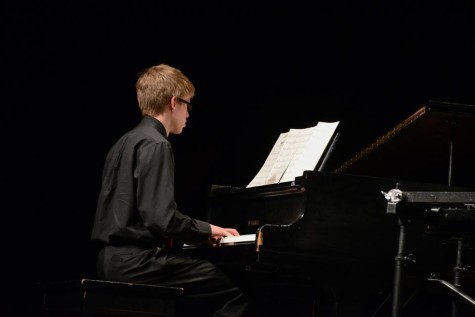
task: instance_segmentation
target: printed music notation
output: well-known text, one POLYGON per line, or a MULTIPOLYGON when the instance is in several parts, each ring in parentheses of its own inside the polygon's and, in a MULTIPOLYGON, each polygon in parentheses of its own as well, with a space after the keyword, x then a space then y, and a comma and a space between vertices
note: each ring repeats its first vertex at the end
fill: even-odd
POLYGON ((246 188, 290 181, 295 180, 295 177, 303 175, 303 172, 307 170, 314 170, 322 156, 337 128, 339 121, 335 122, 320 122, 316 125, 312 127, 301 129, 291 129, 287 132, 280 134, 265 162, 258 173, 246 188))

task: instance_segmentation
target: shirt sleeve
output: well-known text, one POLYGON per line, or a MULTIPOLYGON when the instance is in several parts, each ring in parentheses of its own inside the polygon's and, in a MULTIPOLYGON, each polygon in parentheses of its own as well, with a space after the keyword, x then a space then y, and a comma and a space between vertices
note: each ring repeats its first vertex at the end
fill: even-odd
POLYGON ((168 142, 155 143, 154 141, 141 146, 137 152, 137 162, 134 174, 137 186, 137 206, 144 225, 153 235, 157 235, 163 238, 176 237, 184 240, 209 238, 211 234, 211 228, 209 223, 192 218, 180 212, 177 208, 177 204, 174 197, 174 162, 172 148, 168 142))

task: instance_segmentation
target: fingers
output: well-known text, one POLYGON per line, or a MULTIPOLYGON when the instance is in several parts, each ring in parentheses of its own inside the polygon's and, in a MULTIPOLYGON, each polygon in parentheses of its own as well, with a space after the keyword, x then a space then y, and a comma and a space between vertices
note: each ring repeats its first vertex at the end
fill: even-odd
POLYGON ((238 231, 236 229, 232 228, 225 228, 225 231, 230 234, 226 236, 238 236, 240 235, 238 231))
POLYGON ((223 228, 218 226, 212 225, 211 226, 212 232, 212 236, 222 236, 220 237, 227 236, 238 236, 240 235, 238 231, 236 229, 232 228, 223 228))

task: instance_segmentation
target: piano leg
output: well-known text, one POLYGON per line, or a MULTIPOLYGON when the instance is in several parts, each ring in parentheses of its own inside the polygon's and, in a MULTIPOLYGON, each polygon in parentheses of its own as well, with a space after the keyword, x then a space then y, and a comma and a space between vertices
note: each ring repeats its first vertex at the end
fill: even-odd
POLYGON ((289 271, 281 266, 261 263, 244 261, 241 265, 236 265, 235 261, 231 265, 221 262, 220 267, 251 297, 255 307, 255 317, 286 317, 290 316, 295 317, 335 317, 339 316, 338 311, 337 300, 332 288, 324 286, 314 279, 310 278, 306 274, 302 274, 303 270, 301 268, 296 274, 293 270, 289 271))
POLYGON ((401 310, 402 306, 401 299, 403 271, 406 262, 411 261, 411 256, 406 254, 406 247, 405 242, 406 229, 404 224, 400 221, 399 236, 398 253, 395 260, 394 286, 393 291, 393 297, 392 306, 391 317, 401 317, 401 310))
POLYGON ((408 277, 405 274, 406 262, 414 262, 411 254, 406 253, 406 228, 404 224, 400 223, 398 252, 395 261, 392 308, 391 317, 402 317, 404 312, 404 316, 417 316, 418 312, 408 311, 403 310, 407 304, 414 299, 417 295, 423 303, 423 307, 419 309, 429 314, 429 310, 434 311, 434 307, 439 307, 441 312, 446 310, 446 306, 442 303, 449 299, 446 294, 451 294, 452 301, 450 309, 451 317, 459 317, 472 316, 475 311, 475 299, 462 289, 462 278, 467 269, 464 262, 464 250, 467 248, 464 237, 451 238, 457 241, 455 265, 453 269, 454 277, 454 285, 442 279, 435 278, 435 274, 431 273, 431 277, 422 279, 423 283, 418 286, 416 291, 403 303, 403 293, 404 285, 403 281, 408 277), (434 288, 435 284, 442 287, 434 288), (426 292, 432 290, 432 292, 426 292))
POLYGON ((322 287, 314 281, 308 280, 301 280, 295 277, 282 275, 278 273, 262 273, 257 277, 253 277, 252 293, 256 306, 256 317, 263 317, 271 316, 276 317, 285 317, 289 316, 296 317, 339 317, 336 297, 332 289, 322 287))

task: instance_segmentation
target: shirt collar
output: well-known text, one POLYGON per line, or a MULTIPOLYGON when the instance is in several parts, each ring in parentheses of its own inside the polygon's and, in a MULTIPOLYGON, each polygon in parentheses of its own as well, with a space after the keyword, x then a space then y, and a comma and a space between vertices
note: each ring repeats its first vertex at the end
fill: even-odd
POLYGON ((166 130, 163 124, 157 119, 148 115, 144 115, 142 119, 142 124, 148 126, 150 126, 154 128, 161 134, 166 138, 167 137, 166 130))

